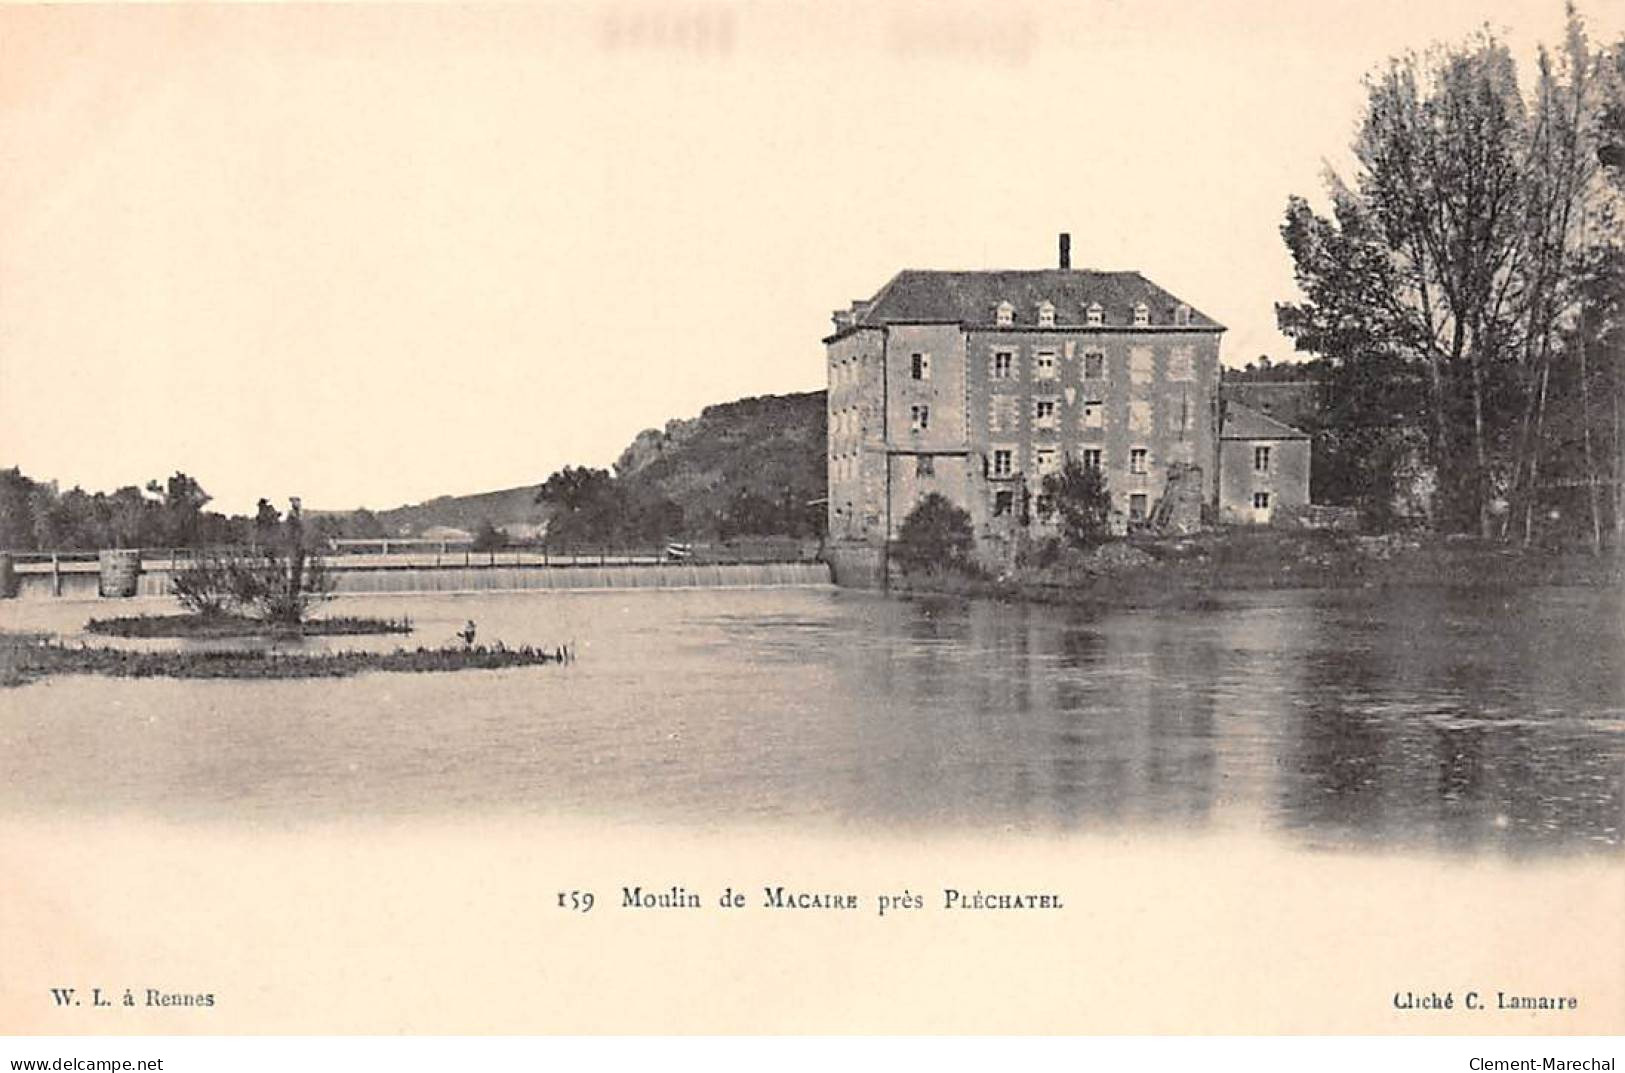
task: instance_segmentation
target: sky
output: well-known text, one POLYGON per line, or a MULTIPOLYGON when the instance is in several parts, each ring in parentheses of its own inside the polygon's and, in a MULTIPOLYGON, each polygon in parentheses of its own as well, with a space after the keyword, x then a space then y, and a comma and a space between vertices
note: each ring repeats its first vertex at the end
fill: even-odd
MULTIPOLYGON (((259 496, 330 509, 389 506, 540 481, 565 463, 608 466, 637 432, 742 396, 821 389, 830 311, 873 293, 901 268, 1050 268, 1059 231, 1071 232, 1075 267, 1138 270, 1226 326, 1225 363, 1293 356, 1272 311, 1296 292, 1278 229, 1289 194, 1322 197, 1326 167, 1347 170, 1367 72, 1402 50, 1463 39, 1484 23, 1502 30, 1528 73, 1535 43, 1561 40, 1560 0, 1337 0, 1331 3, 1093 0, 1067 5, 940 3, 678 3, 664 5, 0 7, 0 466, 98 491, 187 471, 229 512, 249 512, 259 496)), ((1625 0, 1591 0, 1581 5, 1595 40, 1625 32, 1625 0)))

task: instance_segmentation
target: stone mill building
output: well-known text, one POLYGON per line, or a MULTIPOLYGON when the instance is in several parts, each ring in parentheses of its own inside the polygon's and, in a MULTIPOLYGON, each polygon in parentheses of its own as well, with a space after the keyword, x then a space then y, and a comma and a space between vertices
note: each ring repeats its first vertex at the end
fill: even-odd
POLYGON ((832 546, 883 548, 921 498, 936 491, 969 512, 982 554, 995 556, 1021 531, 1041 533, 1054 522, 1040 491, 1043 478, 1070 457, 1104 471, 1120 524, 1148 518, 1168 492, 1172 476, 1183 500, 1214 504, 1217 489, 1219 350, 1223 326, 1134 271, 1096 271, 1071 268, 1068 235, 1061 235, 1057 269, 994 271, 901 270, 874 295, 834 314, 835 331, 825 339, 828 369, 828 523, 832 546))

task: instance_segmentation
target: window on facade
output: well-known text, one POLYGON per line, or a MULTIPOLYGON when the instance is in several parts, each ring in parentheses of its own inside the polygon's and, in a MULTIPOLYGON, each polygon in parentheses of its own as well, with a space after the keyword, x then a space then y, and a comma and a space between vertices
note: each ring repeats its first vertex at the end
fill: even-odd
POLYGON ((916 432, 926 431, 929 426, 929 404, 915 404, 910 407, 911 431, 916 432))
POLYGON ((1013 322, 1014 307, 1008 302, 1001 302, 996 309, 996 322, 998 326, 1011 326, 1013 322))
POLYGON ((1255 446, 1253 455, 1255 472, 1267 473, 1270 468, 1270 458, 1271 450, 1269 446, 1255 446))
POLYGON ((1038 308, 1038 325, 1041 327, 1055 327, 1055 308, 1052 303, 1045 301, 1040 304, 1038 308))
POLYGON ((1130 519, 1136 521, 1144 521, 1147 515, 1147 495, 1139 493, 1129 495, 1129 511, 1130 519))
POLYGON ((1191 308, 1183 303, 1175 307, 1174 320, 1176 325, 1184 326, 1190 323, 1191 308))
POLYGON ((1255 509, 1262 510, 1268 510, 1270 503, 1270 493, 1261 491, 1253 493, 1253 505, 1255 509))
POLYGON ((1042 429, 1048 428, 1053 429, 1057 426, 1056 405, 1055 399, 1037 399, 1034 403, 1034 413, 1035 427, 1042 429))
POLYGON ((916 457, 916 477, 926 478, 934 476, 934 457, 927 455, 921 455, 916 457))
POLYGON ((1146 384, 1151 383, 1154 377, 1154 370, 1155 366, 1153 349, 1149 347, 1133 347, 1129 355, 1129 367, 1131 383, 1140 384, 1146 384))
POLYGON ((1138 303, 1134 309, 1134 326, 1147 326, 1149 323, 1149 311, 1147 307, 1144 303, 1138 303))
POLYGON ((1189 347, 1176 347, 1170 352, 1168 360, 1168 378, 1172 381, 1191 381, 1193 377, 1193 356, 1189 347))
POLYGON ((993 358, 992 373, 993 379, 1001 380, 1011 378, 1013 371, 1013 353, 1008 351, 999 351, 994 354, 993 358))
POLYGON ((1021 400, 1017 395, 1001 394, 992 397, 989 412, 990 432, 1016 431, 1020 426, 1021 400))
POLYGON ((993 511, 994 516, 1002 516, 1012 511, 1014 503, 1014 493, 1010 490, 1001 490, 995 493, 993 511))
POLYGON ((929 380, 931 376, 931 360, 929 354, 913 353, 911 360, 911 378, 917 381, 929 380))
POLYGON ((1046 475, 1058 472, 1059 466, 1059 453, 1057 449, 1052 447, 1040 447, 1035 450, 1035 462, 1039 475, 1046 475))
POLYGON ((1104 370, 1105 356, 1103 352, 1093 351, 1084 353, 1083 375, 1085 379, 1103 379, 1105 375, 1104 370))
POLYGON ((1093 303, 1086 309, 1086 321, 1089 326, 1099 326, 1103 324, 1103 308, 1097 303, 1093 303))
POLYGON ((992 473, 993 477, 1007 477, 1013 474, 1013 451, 1009 449, 997 449, 993 451, 992 473))
POLYGON ((1090 400, 1083 401, 1081 423, 1083 428, 1103 428, 1103 418, 1104 408, 1102 400, 1090 400))
POLYGON ((1102 450, 1097 448, 1087 448, 1082 451, 1082 458, 1083 464, 1086 468, 1098 470, 1102 467, 1103 461, 1102 450))
POLYGON ((1035 498, 1035 509, 1038 516, 1042 519, 1048 520, 1054 513, 1054 501, 1051 496, 1041 494, 1035 498))
POLYGON ((1034 378, 1040 380, 1050 380, 1056 377, 1056 358, 1053 351, 1040 351, 1035 354, 1034 361, 1034 378))
POLYGON ((1132 448, 1130 452, 1130 473, 1135 474, 1143 474, 1147 473, 1148 452, 1147 448, 1132 448))

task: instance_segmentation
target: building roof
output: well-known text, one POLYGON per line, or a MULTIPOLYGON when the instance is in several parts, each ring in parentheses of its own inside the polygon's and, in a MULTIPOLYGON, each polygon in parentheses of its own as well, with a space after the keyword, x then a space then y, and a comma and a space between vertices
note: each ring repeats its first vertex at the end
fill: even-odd
POLYGON ((1308 434, 1273 418, 1235 402, 1229 402, 1225 404, 1220 435, 1221 440, 1263 440, 1308 439, 1308 434))
POLYGON ((1220 399, 1227 403, 1236 403, 1295 427, 1314 419, 1321 411, 1321 402, 1324 384, 1314 380, 1272 381, 1242 381, 1227 377, 1221 382, 1220 399))
POLYGON ((902 270, 888 282, 865 308, 858 302, 852 328, 899 323, 941 322, 994 327, 1000 303, 1011 303, 1015 327, 1037 327, 1039 305, 1047 300, 1055 306, 1055 327, 1086 328, 1088 307, 1099 304, 1105 327, 1133 327, 1135 305, 1145 304, 1152 327, 1172 327, 1221 332, 1224 327, 1191 307, 1187 324, 1176 324, 1176 310, 1184 303, 1137 272, 1047 269, 1043 270, 960 271, 902 270))

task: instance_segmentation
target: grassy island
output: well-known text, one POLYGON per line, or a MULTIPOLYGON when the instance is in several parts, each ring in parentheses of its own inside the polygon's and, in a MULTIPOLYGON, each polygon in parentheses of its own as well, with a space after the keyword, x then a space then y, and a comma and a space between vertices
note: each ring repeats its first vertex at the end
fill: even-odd
POLYGON ((212 614, 182 613, 181 614, 128 616, 105 619, 90 618, 84 627, 89 633, 129 638, 178 638, 191 639, 270 638, 410 634, 413 629, 410 619, 404 617, 398 620, 352 616, 337 616, 309 619, 298 622, 275 622, 245 615, 225 613, 212 614))
POLYGON ((568 648, 510 647, 500 644, 401 649, 385 652, 291 653, 256 650, 176 651, 141 651, 99 646, 65 644, 40 634, 0 634, 0 686, 20 686, 52 675, 89 674, 131 678, 250 679, 334 678, 374 671, 423 673, 465 670, 490 670, 569 662, 573 657, 568 648))

